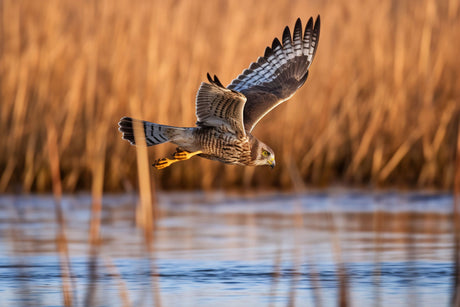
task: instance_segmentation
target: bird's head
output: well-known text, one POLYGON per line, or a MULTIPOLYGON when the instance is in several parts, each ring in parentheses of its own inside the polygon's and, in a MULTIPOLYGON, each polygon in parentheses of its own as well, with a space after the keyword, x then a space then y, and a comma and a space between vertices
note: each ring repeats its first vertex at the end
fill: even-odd
POLYGON ((252 148, 252 152, 254 165, 267 165, 271 167, 272 168, 274 168, 276 164, 274 151, 268 146, 260 141, 257 140, 253 146, 252 148))

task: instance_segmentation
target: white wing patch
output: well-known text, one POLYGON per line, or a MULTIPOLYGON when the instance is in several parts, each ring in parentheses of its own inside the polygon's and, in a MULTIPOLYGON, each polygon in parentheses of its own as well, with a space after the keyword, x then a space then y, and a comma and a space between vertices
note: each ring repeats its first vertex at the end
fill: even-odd
POLYGON ((288 26, 283 33, 283 44, 275 37, 271 48, 267 47, 264 57, 259 57, 257 61, 253 63, 227 87, 236 91, 242 91, 251 87, 265 83, 269 83, 273 81, 278 77, 284 66, 297 58, 306 57, 304 66, 301 72, 299 69, 299 75, 295 76, 299 81, 308 69, 313 59, 316 50, 316 46, 318 38, 317 32, 313 30, 313 21, 311 17, 305 28, 304 36, 302 38, 302 26, 299 18, 296 22, 292 37, 288 26))

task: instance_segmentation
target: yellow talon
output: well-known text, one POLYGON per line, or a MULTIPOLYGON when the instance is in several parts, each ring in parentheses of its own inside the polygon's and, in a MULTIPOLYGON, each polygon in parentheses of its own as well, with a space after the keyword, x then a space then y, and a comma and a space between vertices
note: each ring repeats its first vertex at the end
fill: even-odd
POLYGON ((164 159, 159 159, 154 162, 153 165, 156 169, 163 169, 171 165, 172 163, 176 162, 175 160, 171 160, 166 158, 162 158, 164 159))
POLYGON ((156 160, 153 164, 154 167, 159 170, 159 169, 163 169, 167 167, 176 162, 186 160, 198 154, 203 153, 200 151, 192 152, 188 152, 183 150, 177 149, 177 150, 173 155, 173 159, 164 158, 156 160))
POLYGON ((180 161, 189 159, 194 156, 198 154, 202 153, 202 151, 190 152, 182 150, 181 150, 178 148, 176 152, 173 155, 173 156, 176 160, 180 160, 180 161))
POLYGON ((185 160, 189 159, 189 153, 185 151, 176 151, 173 155, 174 159, 179 160, 185 160))

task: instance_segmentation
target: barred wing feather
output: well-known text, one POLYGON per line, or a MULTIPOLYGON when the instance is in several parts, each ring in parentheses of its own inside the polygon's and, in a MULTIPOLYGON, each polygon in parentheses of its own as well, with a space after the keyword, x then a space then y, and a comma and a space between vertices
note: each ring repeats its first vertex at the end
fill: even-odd
POLYGON ((231 83, 227 88, 236 91, 240 92, 246 96, 247 101, 244 107, 243 121, 246 131, 251 132, 260 119, 278 105, 292 97, 297 90, 304 84, 308 76, 308 70, 314 58, 318 45, 320 29, 320 19, 319 15, 313 25, 313 18, 310 18, 302 34, 302 26, 300 18, 296 21, 292 37, 289 27, 286 27, 283 33, 282 43, 275 37, 271 47, 266 48, 264 56, 258 58, 257 62, 252 63, 249 68, 245 70, 235 79, 231 83))
POLYGON ((240 137, 244 137, 246 135, 243 122, 243 110, 246 98, 243 94, 226 88, 219 83, 213 82, 210 84, 203 82, 198 91, 196 99, 196 106, 197 126, 203 126, 220 127, 232 131, 240 137))

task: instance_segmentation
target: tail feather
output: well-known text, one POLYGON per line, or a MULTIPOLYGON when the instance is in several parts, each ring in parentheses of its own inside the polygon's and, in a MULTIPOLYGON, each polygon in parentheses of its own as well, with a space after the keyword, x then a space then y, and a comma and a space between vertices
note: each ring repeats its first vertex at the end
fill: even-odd
POLYGON ((143 128, 145 137, 145 141, 147 146, 151 146, 161 144, 170 141, 174 134, 173 131, 176 127, 166 126, 162 125, 140 120, 135 119, 128 117, 124 117, 120 119, 119 126, 119 131, 122 132, 122 138, 129 141, 132 145, 136 144, 133 125, 133 122, 138 122, 142 123, 143 128))

